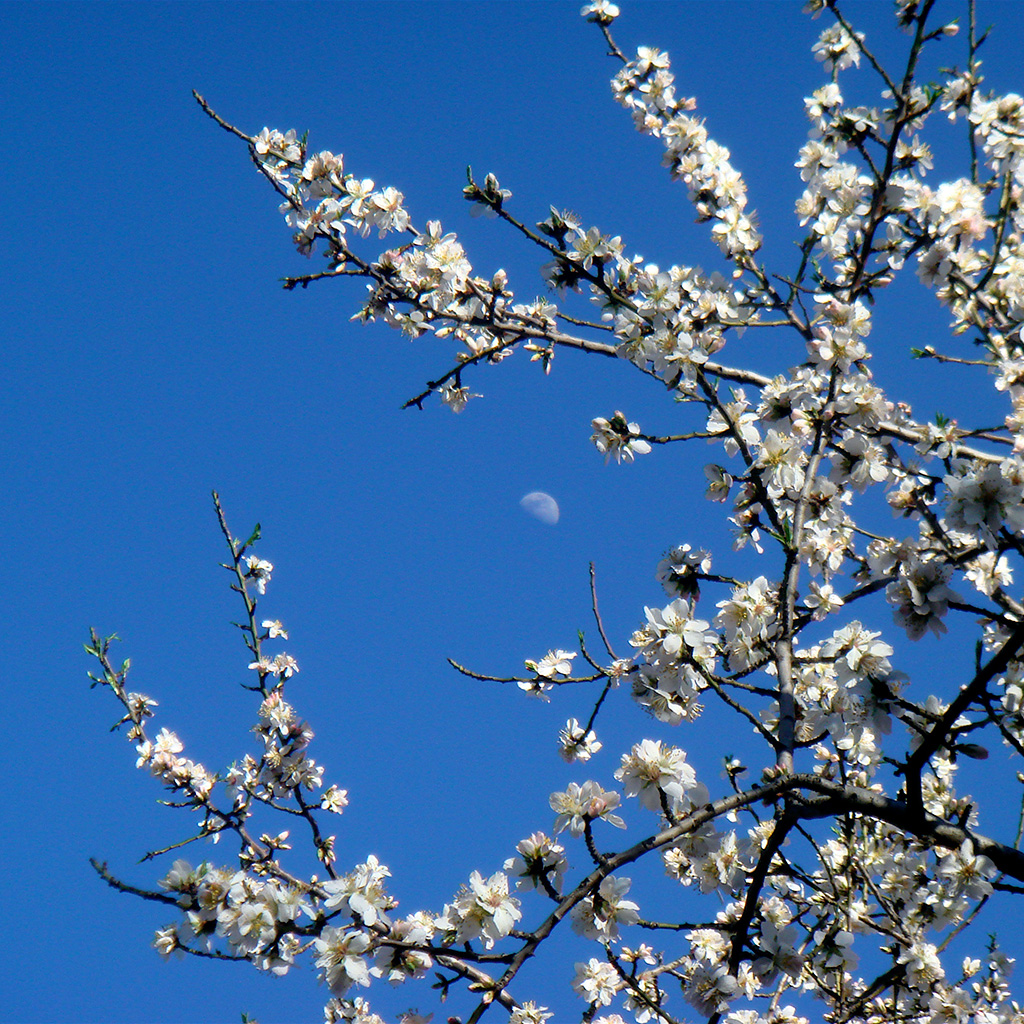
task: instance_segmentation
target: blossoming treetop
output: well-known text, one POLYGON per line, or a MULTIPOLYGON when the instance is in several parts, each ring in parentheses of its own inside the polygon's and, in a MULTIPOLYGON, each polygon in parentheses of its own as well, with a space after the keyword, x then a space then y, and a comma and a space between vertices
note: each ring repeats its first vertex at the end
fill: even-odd
POLYGON ((372 856, 353 866, 338 864, 329 823, 349 801, 310 754, 313 732, 286 695, 298 662, 276 647, 289 633, 260 610, 274 567, 256 553, 261 531, 236 539, 216 499, 258 707, 257 749, 218 774, 189 758, 173 731, 150 732, 155 700, 127 689, 128 664, 111 661, 111 639, 93 635, 88 648, 102 668, 93 678, 116 694, 140 765, 198 815, 197 839, 219 838, 236 856, 231 866, 176 860, 156 890, 134 890, 97 863, 109 883, 174 908, 179 917, 156 935, 158 950, 242 961, 280 975, 311 959, 330 991, 326 1020, 380 1021, 361 991, 381 982, 412 983, 427 976, 467 1021, 500 1014, 517 1024, 538 1024, 552 1015, 532 998, 519 973, 566 926, 593 943, 593 954, 559 969, 589 1022, 706 1020, 766 1024, 812 1019, 923 1022, 1023 1019, 1008 990, 1009 957, 982 941, 955 962, 950 945, 987 902, 1024 893, 1024 857, 994 804, 1009 799, 1024 748, 1024 606, 1012 587, 1015 564, 1024 552, 1024 207, 1024 99, 984 92, 973 6, 968 6, 964 68, 920 81, 926 54, 948 65, 957 25, 937 21, 932 0, 899 0, 894 17, 907 36, 905 64, 887 69, 834 0, 808 5, 827 21, 814 48, 826 80, 805 102, 810 136, 796 159, 804 187, 795 204, 803 235, 793 266, 767 267, 744 180, 677 87, 668 55, 648 47, 627 59, 611 36, 616 6, 599 0, 584 7, 620 65, 612 89, 640 132, 654 137, 723 255, 723 271, 651 266, 612 236, 557 209, 535 227, 520 219, 495 175, 468 176, 465 198, 541 249, 548 295, 518 299, 505 272, 477 276, 459 240, 436 221, 417 224, 399 191, 349 173, 342 155, 312 149, 292 131, 245 134, 196 97, 213 120, 240 138, 276 192, 300 252, 325 256, 324 269, 285 281, 288 289, 336 278, 361 278, 367 291, 357 319, 382 321, 414 339, 431 334, 453 346, 452 360, 407 403, 465 409, 485 368, 523 350, 548 373, 560 348, 627 360, 679 402, 680 433, 651 436, 620 410, 593 420, 593 442, 605 457, 627 462, 670 444, 715 445, 706 494, 729 517, 744 572, 717 573, 712 551, 684 542, 656 567, 669 603, 649 609, 621 651, 592 605, 602 645, 526 659, 524 675, 504 678, 540 700, 567 683, 593 690, 589 715, 565 723, 558 751, 582 770, 502 865, 467 866, 467 882, 446 906, 396 916, 387 867, 372 856), (995 385, 984 423, 919 422, 899 395, 886 395, 870 375, 871 309, 898 274, 913 271, 949 312, 953 341, 914 352, 995 385), (747 763, 725 759, 724 782, 699 778, 685 751, 695 743, 693 725, 713 701, 752 737, 747 763), (951 640, 978 644, 975 668, 967 678, 908 679, 894 647, 952 629, 951 640), (729 361, 729 342, 744 332, 796 332, 807 358, 768 374, 729 361), (601 750, 601 720, 626 713, 619 690, 629 690, 650 733, 589 779, 583 767, 601 750), (962 177, 931 184, 932 152, 923 134, 934 117, 961 124, 967 143, 962 177), (992 810, 955 790, 960 759, 982 759, 1001 747, 1014 767, 993 769, 992 810), (666 878, 656 909, 630 899, 633 867, 659 858, 666 878), (876 73, 880 106, 852 105, 844 96, 844 70, 864 63, 876 73), (622 834, 621 804, 634 799, 650 814, 645 834, 622 834), (288 854, 302 830, 323 870, 302 875, 288 854), (886 638, 861 620, 884 599, 895 623, 886 638), (892 535, 879 529, 878 504, 897 514, 892 535), (590 298, 592 315, 570 313, 577 292, 590 298), (260 831, 277 814, 289 829, 260 831))

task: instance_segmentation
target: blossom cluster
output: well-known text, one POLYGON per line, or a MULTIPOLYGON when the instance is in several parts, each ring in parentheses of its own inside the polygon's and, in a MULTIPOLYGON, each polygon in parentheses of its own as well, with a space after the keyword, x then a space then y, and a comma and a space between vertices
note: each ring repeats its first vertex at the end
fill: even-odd
POLYGON ((668 55, 652 47, 640 47, 635 60, 628 62, 612 83, 616 98, 631 111, 638 130, 660 139, 666 150, 664 160, 674 176, 684 181, 699 215, 704 219, 716 221, 712 233, 724 254, 742 263, 751 258, 762 244, 755 217, 746 213, 747 191, 741 175, 729 163, 730 151, 709 138, 705 125, 691 115, 697 103, 691 98, 677 97, 668 55))

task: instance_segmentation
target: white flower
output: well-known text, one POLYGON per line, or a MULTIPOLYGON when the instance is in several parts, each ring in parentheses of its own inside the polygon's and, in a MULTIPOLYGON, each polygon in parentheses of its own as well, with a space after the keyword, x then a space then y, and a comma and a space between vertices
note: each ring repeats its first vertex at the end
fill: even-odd
POLYGON ((572 671, 572 660, 577 656, 575 652, 560 650, 549 651, 545 656, 538 660, 526 659, 525 664, 526 668, 536 673, 538 678, 534 680, 520 681, 517 686, 524 691, 545 701, 549 699, 545 694, 553 685, 547 680, 554 680, 556 676, 568 677, 572 671))
POLYGON ((326 925, 315 942, 317 954, 315 964, 324 971, 324 979, 332 993, 342 996, 354 983, 367 988, 370 984, 369 968, 362 955, 370 949, 370 937, 362 931, 350 931, 326 925))
POLYGON ((818 42, 811 48, 818 60, 824 63, 826 70, 844 70, 852 65, 859 66, 861 53, 858 40, 864 38, 859 32, 855 39, 839 24, 829 26, 822 31, 818 42))
POLYGON ((179 956, 184 956, 184 951, 181 947, 177 925, 172 925, 157 930, 152 944, 159 954, 166 959, 173 953, 179 956))
POLYGON ((602 24, 610 24, 620 13, 618 6, 608 0, 593 0, 581 8, 581 16, 602 24))
POLYGON ((757 425, 759 417, 751 408, 743 389, 733 389, 733 402, 724 403, 712 411, 707 420, 707 429, 709 433, 722 436, 724 449, 728 455, 733 456, 739 451, 741 443, 748 448, 759 441, 760 435, 757 425))
POLYGON ((713 964, 703 959, 691 963, 688 968, 684 989, 684 996, 694 1007, 701 1016, 709 1017, 716 1013, 724 1013, 728 1008, 729 1000, 736 995, 739 987, 736 979, 729 974, 727 964, 713 964))
POLYGON ((508 1024, 542 1024, 554 1015, 544 1007, 539 1007, 531 1000, 513 1009, 510 1015, 508 1024))
POLYGON ((947 584, 953 574, 953 566, 937 558, 922 559, 915 554, 900 563, 899 577, 886 587, 886 599, 895 607, 894 616, 897 623, 904 627, 910 640, 920 639, 928 629, 938 635, 946 632, 946 627, 942 621, 948 609, 948 602, 960 598, 947 584))
POLYGON ((178 737, 166 728, 162 728, 154 742, 146 741, 136 748, 139 755, 136 766, 148 765, 153 775, 160 775, 173 769, 183 760, 175 756, 183 750, 183 745, 178 737))
POLYGON ((235 923, 239 937, 235 944, 240 948, 250 952, 263 947, 274 939, 276 932, 276 923, 274 915, 266 905, 261 902, 253 902, 245 901, 238 909, 238 916, 235 923))
POLYGON ((960 848, 944 857, 938 866, 938 875, 952 882, 959 893, 971 900, 978 900, 992 892, 992 884, 988 881, 998 873, 990 858, 975 855, 971 840, 966 839, 960 848))
POLYGON ((633 925, 639 920, 639 909, 636 903, 623 898, 632 885, 630 880, 609 875, 603 879, 596 893, 581 900, 572 911, 573 929, 586 938, 606 943, 618 938, 620 925, 633 925))
POLYGON ((126 695, 126 699, 130 712, 134 715, 136 719, 141 719, 147 717, 152 717, 154 714, 153 708, 159 706, 159 702, 143 694, 135 692, 131 692, 126 695))
POLYGON ((403 206, 404 195, 392 187, 388 186, 372 195, 366 213, 367 223, 372 224, 378 228, 378 235, 382 238, 391 231, 403 232, 410 226, 410 216, 403 206))
POLYGON ((456 414, 461 413, 466 407, 469 401, 482 395, 473 393, 466 387, 450 382, 441 387, 438 393, 443 403, 449 407, 456 414))
POLYGON ((648 624, 636 633, 630 642, 635 647, 641 648, 647 661, 660 669, 692 662, 709 669, 713 666, 717 638, 706 620, 692 618, 691 603, 682 598, 678 598, 662 609, 645 608, 648 624))
POLYGON ((545 692, 551 688, 551 684, 545 680, 553 680, 557 676, 568 677, 572 671, 572 660, 577 656, 576 652, 570 652, 558 649, 550 651, 539 660, 526 659, 525 664, 526 668, 538 674, 538 679, 518 683, 519 687, 528 693, 546 700, 545 692))
POLYGON ((281 162, 296 163, 301 159, 301 149, 297 141, 297 135, 294 129, 289 130, 286 134, 264 127, 260 133, 253 139, 253 148, 263 164, 275 165, 281 162))
POLYGON ((844 604, 843 600, 834 590, 831 584, 819 584, 815 581, 811 581, 809 585, 810 592, 803 603, 812 611, 812 617, 819 622, 844 604))
POLYGON ((273 658, 272 667, 273 673, 283 680, 289 678, 294 674, 299 672, 299 668, 294 658, 284 653, 280 653, 273 658))
POLYGON ((1001 528, 1016 531, 1024 530, 1024 495, 1021 478, 1023 474, 1019 460, 1008 459, 1002 464, 989 463, 979 467, 960 467, 960 471, 945 478, 948 497, 946 521, 953 528, 975 536, 988 547, 994 547, 1001 528))
POLYGON ((254 580, 259 594, 265 594, 267 585, 270 581, 273 568, 273 564, 265 560, 260 559, 255 556, 249 556, 246 560, 247 570, 246 577, 254 580))
POLYGON ((867 630, 856 620, 836 632, 824 646, 825 653, 836 657, 835 666, 840 685, 855 687, 860 679, 885 679, 893 672, 888 658, 894 653, 892 647, 879 639, 880 633, 867 630))
POLYGON ((430 954, 408 947, 417 944, 428 943, 435 932, 435 922, 426 914, 422 912, 392 923, 387 937, 403 944, 403 947, 381 944, 377 949, 372 973, 376 976, 386 977, 391 984, 399 984, 410 978, 420 978, 434 965, 430 954))
POLYGON ((611 964, 592 958, 586 963, 575 964, 576 976, 572 984, 574 990, 582 996, 589 1004, 600 1006, 609 1005, 622 984, 614 968, 611 964))
POLYGON ((570 652, 559 649, 550 651, 538 661, 526 660, 525 664, 527 668, 546 678, 553 678, 557 675, 567 676, 571 674, 572 668, 572 660, 577 656, 577 652, 570 652))
POLYGON ((734 481, 732 476, 720 466, 713 464, 704 466, 704 472, 709 482, 708 488, 705 495, 710 501, 725 501, 734 481))
POLYGON ((697 879, 701 893, 709 893, 718 890, 731 891, 737 887, 742 877, 742 864, 735 832, 730 832, 716 836, 717 843, 709 846, 703 853, 695 852, 692 858, 693 864, 691 875, 697 879))
POLYGON ((286 887, 279 883, 270 882, 266 885, 261 894, 273 919, 280 922, 291 922, 297 920, 300 914, 304 913, 311 917, 315 916, 310 906, 304 899, 300 890, 286 887))
POLYGON ((348 804, 348 794, 347 790, 343 790, 332 784, 321 799, 321 808, 331 812, 340 814, 348 804))
POLYGON ((371 927, 381 922, 386 925, 390 922, 385 912, 395 904, 384 888, 384 880, 392 874, 372 853, 365 863, 359 865, 348 875, 342 878, 321 883, 321 889, 328 894, 323 905, 330 910, 339 908, 357 918, 365 925, 371 927))
POLYGON ((845 972, 855 969, 859 958, 853 950, 854 936, 850 931, 840 930, 830 934, 822 929, 814 933, 814 939, 818 946, 813 957, 815 963, 819 968, 829 971, 845 972))
POLYGON ((480 937, 485 947, 490 948, 499 940, 509 934, 522 915, 517 899, 509 895, 508 877, 503 873, 497 872, 485 881, 479 872, 474 871, 470 877, 470 885, 461 889, 453 904, 446 906, 444 913, 436 922, 437 927, 445 931, 454 931, 458 941, 467 941, 480 937))
POLYGON ((1008 559, 1004 556, 989 552, 984 552, 967 565, 965 575, 978 591, 990 597, 994 594, 997 588, 1010 586, 1013 580, 1013 573, 1008 559))
POLYGON ((601 749, 602 745, 593 731, 585 731, 574 717, 567 721, 566 725, 559 733, 560 756, 568 762, 589 760, 592 755, 601 749))
POLYGON ((615 772, 615 778, 622 782, 627 796, 638 796, 642 804, 650 810, 660 814, 663 810, 662 801, 673 812, 682 807, 687 793, 697 787, 696 775, 693 769, 685 760, 685 752, 677 747, 665 747, 660 741, 645 740, 633 747, 630 753, 622 757, 621 767, 615 772))
POLYGON ((711 571, 712 560, 710 552, 700 549, 693 550, 688 543, 671 549, 658 565, 656 571, 656 578, 663 586, 667 594, 671 597, 693 598, 699 595, 698 573, 707 574, 711 571))
POLYGON ((637 454, 648 454, 651 450, 651 445, 640 436, 639 424, 632 422, 628 422, 622 412, 616 411, 611 419, 597 418, 592 421, 593 433, 591 440, 604 456, 606 461, 613 456, 617 462, 632 462, 637 454))
POLYGON ((936 984, 944 979, 945 973, 934 945, 924 942, 916 942, 910 948, 903 951, 897 962, 906 965, 906 978, 911 988, 930 991, 936 984))
POLYGON ((519 856, 506 860, 503 866, 504 870, 514 877, 518 878, 517 888, 542 888, 545 877, 556 891, 560 890, 562 877, 568 866, 563 847, 558 843, 543 833, 537 832, 518 843, 516 848, 519 856))

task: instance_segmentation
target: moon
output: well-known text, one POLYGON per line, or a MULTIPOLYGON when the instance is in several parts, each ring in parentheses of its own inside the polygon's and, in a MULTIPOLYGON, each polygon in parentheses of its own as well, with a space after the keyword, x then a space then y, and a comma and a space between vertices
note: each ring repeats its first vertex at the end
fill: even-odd
POLYGON ((554 525, 558 522, 560 513, 558 504, 549 494, 539 491, 527 493, 520 501, 520 506, 529 515, 548 525, 554 525))

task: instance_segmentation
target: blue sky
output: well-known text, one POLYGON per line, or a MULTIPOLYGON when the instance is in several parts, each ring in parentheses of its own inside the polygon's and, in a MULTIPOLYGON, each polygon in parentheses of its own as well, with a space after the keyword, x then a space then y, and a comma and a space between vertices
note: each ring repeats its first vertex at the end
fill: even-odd
MULTIPOLYGON (((440 909, 474 869, 493 872, 526 834, 551 825, 547 794, 590 775, 610 781, 620 751, 653 730, 623 692, 602 733, 606 758, 588 771, 557 760, 554 738, 567 717, 588 715, 592 695, 562 691, 549 706, 454 674, 445 657, 500 675, 553 647, 575 648, 578 627, 592 635, 586 565, 595 561, 604 621, 621 655, 647 604, 665 603, 652 571, 667 546, 707 539, 729 559, 716 511, 701 500, 701 452, 676 446, 627 467, 605 466, 589 441, 590 420, 620 408, 653 434, 677 430, 674 405, 628 366, 562 352, 547 379, 519 355, 469 381, 484 397, 458 418, 434 403, 420 411, 399 408, 450 363, 444 343, 350 323, 362 290, 339 281, 285 293, 279 278, 317 268, 295 253, 271 192, 241 146, 201 114, 192 88, 243 130, 308 128, 312 148, 345 152, 347 170, 403 190, 417 225, 436 218, 460 234, 479 273, 505 267, 519 296, 540 294, 539 256, 495 221, 473 220, 461 195, 467 163, 513 190, 512 211, 529 223, 567 206, 655 262, 718 265, 717 252, 660 165, 658 145, 637 135, 607 87, 615 66, 575 3, 152 3, 2 4, 0 26, 6 49, 0 105, 7 140, 0 472, 8 623, 5 836, 9 937, 1 969, 6 1021, 127 1021, 318 1020, 325 994, 308 970, 270 980, 243 966, 160 960, 148 943, 168 914, 103 887, 86 860, 95 855, 136 885, 150 885, 163 869, 136 863, 146 850, 187 836, 187 818, 155 803, 164 793, 135 767, 132 748, 107 730, 118 714, 109 694, 88 690, 83 645, 90 627, 122 635, 134 687, 161 701, 157 722, 181 734, 190 755, 217 769, 246 752, 255 708, 238 684, 248 679, 209 491, 218 489, 236 535, 263 523, 262 555, 278 567, 262 610, 290 627, 288 650, 302 666, 290 696, 318 733, 314 754, 352 801, 339 825, 339 864, 355 864, 372 851, 392 867, 402 910, 440 909), (540 488, 558 499, 563 518, 552 528, 523 515, 519 497, 540 488)), ((615 36, 625 51, 649 43, 671 51, 678 80, 745 175, 767 236, 766 257, 788 266, 799 177, 792 165, 806 132, 801 99, 825 80, 808 51, 819 29, 794 3, 625 3, 615 36)), ((910 304, 878 315, 880 380, 905 383, 907 350, 943 330, 945 317, 909 281, 898 294, 910 304)), ((997 27, 985 66, 993 88, 1015 89, 1024 24, 1014 3, 980 3, 981 21, 997 27)), ((854 21, 889 53, 888 3, 850 3, 854 21)), ((564 1004, 573 954, 560 971, 535 970, 527 997, 564 1004)), ((370 994, 379 1012, 435 1008, 426 988, 370 994)), ((713 781, 723 744, 674 734, 713 781)), ((781 369, 803 358, 792 340, 776 351, 741 351, 734 357, 781 369)), ((914 386, 926 404, 945 378, 917 362, 914 386)), ((948 63, 963 63, 963 39, 948 42, 948 63)))

